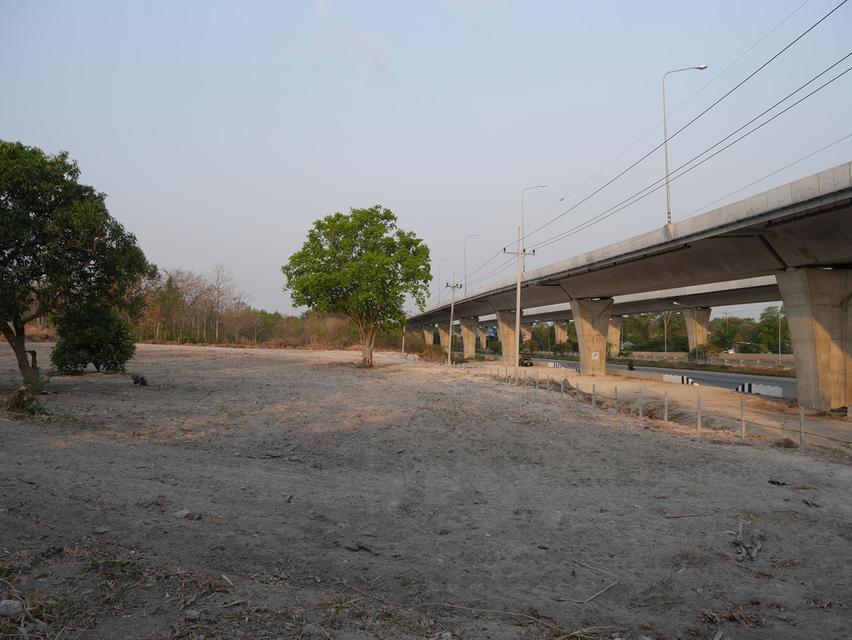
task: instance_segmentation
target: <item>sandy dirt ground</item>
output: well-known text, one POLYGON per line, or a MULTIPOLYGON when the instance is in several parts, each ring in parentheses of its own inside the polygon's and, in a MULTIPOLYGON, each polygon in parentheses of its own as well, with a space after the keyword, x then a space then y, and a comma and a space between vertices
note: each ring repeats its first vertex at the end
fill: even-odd
MULTIPOLYGON (((12 615, 0 616, 0 637, 115 639, 130 638, 511 638, 703 639, 792 638, 847 640, 852 636, 852 468, 843 458, 779 448, 766 441, 697 436, 688 429, 655 429, 653 423, 532 388, 517 388, 459 370, 379 355, 374 371, 357 369, 357 353, 141 346, 128 370, 147 376, 148 387, 134 386, 127 376, 99 375, 53 378, 43 399, 48 417, 0 416, 0 596, 12 615)), ((17 381, 11 349, 0 350, 0 395, 17 381)))
MULTIPOLYGON (((564 379, 572 388, 579 383, 581 391, 590 396, 594 385, 597 399, 614 409, 620 400, 624 411, 638 415, 641 392, 645 401, 644 407, 646 415, 662 419, 664 415, 664 396, 667 395, 670 407, 669 417, 673 422, 698 429, 697 415, 700 396, 703 428, 741 433, 741 402, 744 403, 747 436, 775 440, 789 438, 798 443, 800 434, 799 410, 794 401, 741 393, 712 386, 673 384, 659 381, 659 376, 648 372, 624 372, 595 377, 579 375, 573 367, 559 368, 536 366, 520 369, 524 384, 533 385, 536 377, 542 382, 548 378, 555 384, 564 379)), ((846 416, 846 412, 830 413, 806 409, 804 418, 805 444, 808 449, 832 448, 846 454, 852 454, 852 420, 846 416)), ((513 369, 491 362, 477 362, 469 365, 472 372, 500 377, 513 374, 513 369)))

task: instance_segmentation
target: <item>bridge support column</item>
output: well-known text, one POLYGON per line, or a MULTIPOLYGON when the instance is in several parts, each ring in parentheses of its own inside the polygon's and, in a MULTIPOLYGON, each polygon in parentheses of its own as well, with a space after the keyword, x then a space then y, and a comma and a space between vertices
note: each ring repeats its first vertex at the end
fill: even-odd
POLYGON ((527 342, 531 340, 532 336, 532 328, 528 325, 521 324, 521 347, 522 351, 526 348, 527 342))
POLYGON ((709 323, 711 308, 683 308, 682 312, 686 325, 688 337, 688 348, 691 351, 699 347, 707 345, 709 323))
POLYGON ((607 336, 611 310, 613 302, 612 297, 594 300, 572 299, 571 306, 576 326, 579 345, 581 369, 583 375, 597 376, 605 374, 606 362, 607 336))
POLYGON ((482 350, 487 350, 487 333, 485 327, 479 327, 479 335, 480 345, 482 350))
POLYGON ((434 325, 422 326, 423 337, 424 343, 428 346, 434 345, 434 325))
POLYGON ((518 359, 517 344, 517 340, 515 330, 515 311, 496 311, 498 334, 502 349, 502 363, 508 366, 514 366, 518 359))
POLYGON ((617 356, 620 354, 621 342, 621 338, 624 320, 622 316, 612 316, 609 321, 607 336, 608 352, 610 355, 617 356))
POLYGON ((476 318, 461 318, 460 321, 462 342, 463 344, 463 355, 465 359, 471 359, 475 357, 476 337, 476 330, 478 322, 476 318))
POLYGON ((795 361, 798 400, 800 405, 821 410, 828 410, 847 407, 847 415, 852 416, 849 406, 852 402, 852 269, 823 270, 813 269, 795 269, 777 274, 777 280, 787 315, 795 361))
POLYGON ((559 322, 554 323, 555 338, 555 342, 559 344, 567 342, 568 338, 568 334, 566 324, 559 322))
POLYGON ((443 351, 446 351, 451 348, 451 343, 450 339, 449 326, 448 322, 438 322, 438 328, 440 345, 443 351))

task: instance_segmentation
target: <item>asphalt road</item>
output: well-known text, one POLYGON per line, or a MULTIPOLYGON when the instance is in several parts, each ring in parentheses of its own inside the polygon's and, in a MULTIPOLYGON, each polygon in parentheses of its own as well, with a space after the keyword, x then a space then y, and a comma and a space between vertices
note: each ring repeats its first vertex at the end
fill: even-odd
MULTIPOLYGON (((794 378, 766 376, 733 373, 707 372, 673 368, 647 367, 638 364, 634 366, 636 371, 689 376, 699 384, 709 386, 732 389, 743 383, 752 383, 773 385, 782 387, 785 398, 796 397, 796 383, 794 378)), ((571 361, 553 360, 566 368, 573 368, 577 363, 571 361)), ((606 369, 611 370, 617 369, 626 370, 627 365, 609 364, 606 369)), ((541 364, 545 365, 552 360, 544 359, 534 359, 535 364, 541 364)))

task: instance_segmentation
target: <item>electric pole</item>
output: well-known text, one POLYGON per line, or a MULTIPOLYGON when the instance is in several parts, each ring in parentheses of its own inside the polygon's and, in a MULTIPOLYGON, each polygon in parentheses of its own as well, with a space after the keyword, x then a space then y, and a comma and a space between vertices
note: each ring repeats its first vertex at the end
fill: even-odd
POLYGON ((515 343, 513 347, 515 351, 514 356, 514 379, 516 385, 519 380, 519 364, 521 332, 521 286, 523 270, 523 266, 522 262, 525 255, 535 255, 535 250, 529 251, 522 248, 522 236, 521 229, 519 226, 518 230, 517 251, 508 251, 504 247, 503 254, 515 255, 517 260, 516 295, 515 343))
POLYGON ((451 289, 451 306, 449 324, 449 332, 447 364, 450 365, 452 364, 451 360, 452 350, 453 334, 454 310, 455 292, 463 287, 461 284, 453 283, 454 284, 446 283, 446 288, 451 289))

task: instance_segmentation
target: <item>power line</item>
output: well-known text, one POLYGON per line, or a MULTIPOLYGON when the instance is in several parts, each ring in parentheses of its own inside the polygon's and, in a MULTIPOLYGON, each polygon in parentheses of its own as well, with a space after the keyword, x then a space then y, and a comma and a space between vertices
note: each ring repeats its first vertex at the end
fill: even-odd
MULTIPOLYGON (((779 100, 756 116, 721 139, 674 170, 674 172, 680 171, 717 147, 765 115, 797 93, 812 83, 817 79, 847 59, 852 55, 851 51, 837 61, 779 100)), ((655 187, 666 178, 660 178, 652 183, 613 207, 617 207, 640 194, 644 191, 653 188, 652 192, 657 190, 655 187)), ((769 122, 788 109, 781 112, 761 125, 761 127, 769 122)), ((841 74, 822 86, 826 86, 844 74, 841 74)), ((809 94, 803 100, 813 95, 809 94)), ((795 106, 798 102, 790 106, 795 106)), ((611 209, 604 212, 608 213, 611 209)))
MULTIPOLYGON (((552 244, 556 241, 577 233, 603 220, 644 199, 664 186, 663 183, 651 188, 654 184, 662 182, 665 178, 661 178, 618 204, 586 221, 536 246, 536 248, 552 244), (641 192, 651 189, 640 196, 641 192)), ((676 176, 671 177, 672 181, 690 172, 771 122, 852 70, 851 66, 844 71, 751 130, 696 164, 686 169, 676 176)), ((690 163, 686 163, 676 169, 675 172, 679 171, 690 163)))
MULTIPOLYGON (((703 152, 674 170, 673 174, 680 171, 679 175, 672 175, 670 179, 672 181, 685 175, 757 131, 831 84, 852 70, 852 66, 848 68, 749 131, 689 168, 685 168, 697 158, 707 153, 711 149, 715 148, 721 141, 715 144, 703 152)), ((535 248, 541 248, 585 229, 644 199, 664 186, 663 182, 666 178, 660 178, 621 202, 572 228, 536 245, 535 248)), ((801 89, 797 89, 779 102, 776 106, 801 89)), ((723 140, 729 139, 732 135, 728 135, 723 140)), ((741 126, 737 131, 742 130, 741 126)), ((824 71, 817 76, 822 75, 824 71)))
POLYGON ((754 181, 701 206, 694 210, 676 219, 681 220, 696 214, 726 199, 762 182, 767 179, 776 175, 842 142, 852 137, 852 132, 827 144, 812 152, 793 161, 754 181))
POLYGON ((477 284, 484 281, 502 271, 503 271, 514 263, 516 259, 510 259, 493 270, 489 272, 477 279, 473 281, 473 284, 477 284))
MULTIPOLYGON (((668 138, 670 140, 679 134, 741 87, 844 5, 849 0, 843 0, 770 58, 668 138)), ((622 177, 664 145, 661 143, 593 192, 551 220, 527 233, 522 240, 527 239, 577 208, 622 177)), ((703 91, 718 78, 779 28, 801 9, 810 0, 806 0, 762 37, 677 108, 673 113, 679 110, 703 91)), ((544 212, 545 214, 571 195, 590 182, 636 146, 659 126, 659 122, 652 129, 615 158, 603 168, 567 195, 562 197, 557 203, 544 212)), ((503 253, 499 249, 484 263, 469 273, 475 274, 484 268, 503 253)), ((482 276, 476 280, 481 282, 482 276)))
MULTIPOLYGON (((734 86, 670 136, 667 140, 671 140, 690 126, 764 69, 849 1, 842 0, 836 6, 823 16, 734 86)), ((664 145, 664 143, 660 143, 621 172, 565 211, 525 235, 525 239, 544 229, 583 204, 630 171, 664 145)))
POLYGON ((472 271, 471 270, 468 274, 469 277, 473 275, 495 260, 498 256, 502 255, 502 249, 501 249, 491 256, 488 260, 472 271))
MULTIPOLYGON (((678 112, 695 98, 702 93, 712 84, 758 46, 810 2, 810 0, 805 0, 798 7, 788 14, 779 22, 714 76, 699 89, 669 113, 673 115, 678 112)), ((566 199, 570 197, 597 177, 625 155, 631 151, 662 125, 662 119, 643 135, 599 170, 560 199, 550 207, 533 218, 530 222, 534 222, 550 212, 566 199)))

